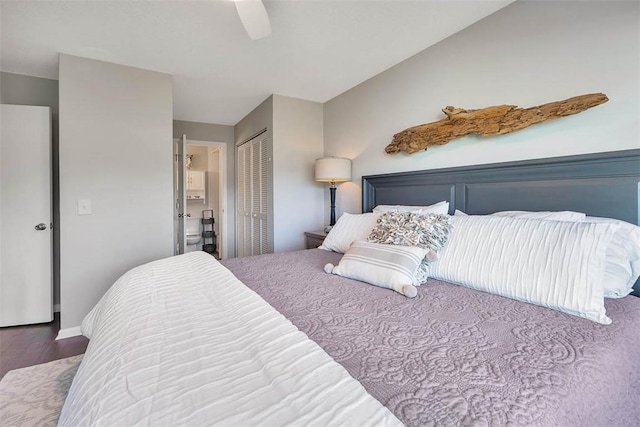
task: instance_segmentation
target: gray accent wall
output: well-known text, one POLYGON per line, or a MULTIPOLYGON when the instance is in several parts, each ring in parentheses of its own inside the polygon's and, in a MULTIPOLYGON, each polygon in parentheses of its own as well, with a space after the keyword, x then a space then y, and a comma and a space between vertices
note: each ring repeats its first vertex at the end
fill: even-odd
POLYGON ((60 236, 59 195, 59 174, 58 163, 59 145, 58 130, 59 124, 58 115, 58 81, 54 80, 4 72, 0 72, 0 103, 5 104, 43 106, 51 107, 52 117, 52 203, 53 216, 52 220, 54 225, 53 232, 53 270, 54 304, 60 304, 60 273, 59 269, 60 263, 60 236))
POLYGON ((320 103, 277 95, 273 95, 273 104, 274 218, 275 252, 281 252, 304 249, 305 245, 304 232, 322 229, 324 212, 329 210, 329 204, 324 204, 323 193, 329 193, 328 185, 315 182, 314 164, 316 159, 323 156, 323 107, 320 103))
POLYGON ((353 158, 353 182, 339 185, 337 192, 337 212, 360 213, 360 177, 366 175, 493 163, 640 148, 640 3, 611 1, 517 1, 512 4, 344 93, 324 104, 324 154, 353 158), (605 92, 611 101, 577 115, 542 123, 512 134, 486 138, 471 136, 455 140, 446 145, 411 155, 404 154, 390 155, 383 150, 395 134, 407 128, 445 118, 440 109, 448 105, 471 109, 507 104, 529 107, 592 92, 605 92))
POLYGON ((129 269, 150 261, 173 255, 173 246, 172 77, 166 74, 62 54, 59 59, 60 163, 61 325, 62 330, 79 326, 84 317, 114 282, 129 269), (78 215, 78 199, 91 199, 92 215, 78 215))
POLYGON ((227 227, 227 231, 223 243, 227 249, 227 256, 231 257, 235 256, 236 248, 235 244, 236 228, 236 217, 235 213, 236 209, 235 184, 236 180, 235 173, 235 159, 234 126, 185 121, 179 120, 173 120, 173 138, 179 138, 186 133, 187 140, 200 141, 209 141, 222 143, 226 143, 227 169, 226 173, 227 209, 226 213, 227 227))

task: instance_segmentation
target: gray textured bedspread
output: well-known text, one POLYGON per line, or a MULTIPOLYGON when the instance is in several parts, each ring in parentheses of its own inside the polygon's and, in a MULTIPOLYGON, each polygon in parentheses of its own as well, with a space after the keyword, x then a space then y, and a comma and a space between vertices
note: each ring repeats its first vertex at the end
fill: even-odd
POLYGON ((606 300, 607 313, 613 320, 612 325, 603 325, 548 309, 446 283, 431 280, 421 287, 415 300, 391 291, 324 273, 323 266, 328 262, 338 264, 341 254, 315 249, 303 251, 227 260, 223 262, 236 276, 289 319, 362 383, 365 388, 407 425, 443 425, 640 426, 640 298, 629 297, 619 300, 606 300))

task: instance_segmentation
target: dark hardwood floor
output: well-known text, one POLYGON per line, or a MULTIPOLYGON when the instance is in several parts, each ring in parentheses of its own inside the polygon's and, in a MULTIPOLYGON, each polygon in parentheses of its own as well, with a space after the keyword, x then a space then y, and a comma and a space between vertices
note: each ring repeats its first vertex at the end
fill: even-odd
POLYGON ((89 341, 83 336, 69 338, 57 341, 55 339, 60 328, 60 322, 59 313, 55 313, 54 322, 43 324, 0 328, 0 379, 10 370, 16 369, 52 361, 84 353, 89 341))

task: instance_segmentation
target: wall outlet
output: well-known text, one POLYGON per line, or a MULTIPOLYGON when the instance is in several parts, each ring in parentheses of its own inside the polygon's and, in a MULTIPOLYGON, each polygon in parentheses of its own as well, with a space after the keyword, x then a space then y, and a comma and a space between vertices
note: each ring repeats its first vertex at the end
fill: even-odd
POLYGON ((90 215, 91 213, 91 200, 89 199, 79 199, 78 202, 78 215, 90 215))

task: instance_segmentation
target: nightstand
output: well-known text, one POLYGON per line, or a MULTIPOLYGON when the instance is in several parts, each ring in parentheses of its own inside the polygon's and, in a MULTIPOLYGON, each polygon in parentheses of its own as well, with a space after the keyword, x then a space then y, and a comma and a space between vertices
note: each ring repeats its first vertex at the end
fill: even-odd
POLYGON ((313 249, 321 246, 323 242, 327 235, 327 233, 321 230, 319 231, 309 231, 304 233, 306 238, 306 249, 313 249))

